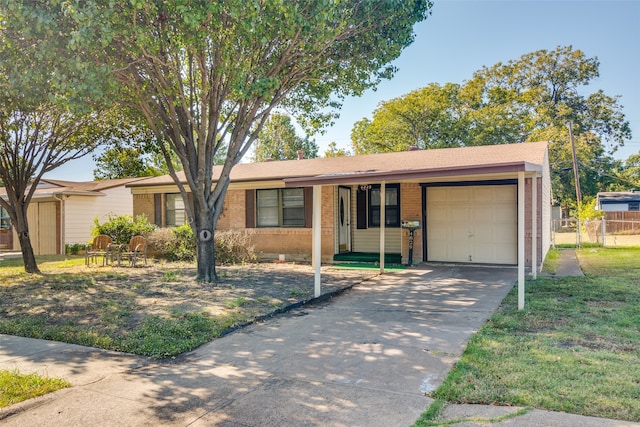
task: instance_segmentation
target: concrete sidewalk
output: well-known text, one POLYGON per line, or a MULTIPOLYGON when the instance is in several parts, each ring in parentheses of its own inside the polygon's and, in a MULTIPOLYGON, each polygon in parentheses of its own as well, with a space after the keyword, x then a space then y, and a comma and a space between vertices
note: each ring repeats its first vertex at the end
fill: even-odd
POLYGON ((560 249, 560 256, 555 273, 551 275, 557 277, 578 276, 584 276, 580 266, 574 249, 560 249))
MULTIPOLYGON (((72 345, 0 335, 0 368, 41 373, 68 379, 74 387, 0 410, 2 426, 47 425, 65 426, 158 425, 187 426, 410 426, 433 401, 424 395, 441 384, 449 370, 462 353, 470 336, 486 321, 512 287, 515 280, 516 270, 472 267, 420 266, 415 268, 376 277, 329 301, 306 307, 235 332, 174 360, 157 362, 145 358, 72 345)), ((621 426, 635 424, 540 411, 531 412, 497 425, 576 426, 621 426)), ((480 406, 452 405, 444 412, 448 420, 461 419, 472 413, 483 417, 516 409, 480 406)), ((474 422, 456 425, 473 426, 482 424, 474 422)))

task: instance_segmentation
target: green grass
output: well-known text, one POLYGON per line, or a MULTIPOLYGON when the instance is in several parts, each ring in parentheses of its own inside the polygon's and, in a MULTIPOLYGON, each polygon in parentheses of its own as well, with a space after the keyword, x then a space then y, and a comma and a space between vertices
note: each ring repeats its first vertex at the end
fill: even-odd
POLYGON ((492 317, 470 341, 464 354, 441 386, 432 394, 434 398, 454 403, 467 403, 529 406, 554 411, 639 422, 640 418, 640 307, 640 248, 588 248, 578 250, 578 258, 586 277, 542 278, 526 283, 526 306, 524 310, 517 310, 517 293, 515 287, 492 317))
POLYGON ((547 254, 542 267, 542 271, 550 274, 554 274, 557 268, 561 253, 559 249, 550 249, 547 254))
POLYGON ((72 385, 62 379, 42 377, 36 374, 21 374, 16 371, 0 370, 0 408, 5 407, 70 386, 72 385))

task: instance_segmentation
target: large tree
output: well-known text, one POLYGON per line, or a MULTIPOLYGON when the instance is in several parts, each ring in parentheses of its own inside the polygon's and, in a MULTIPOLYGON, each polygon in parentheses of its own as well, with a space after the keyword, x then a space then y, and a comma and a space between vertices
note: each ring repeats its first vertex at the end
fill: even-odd
POLYGON ((435 84, 431 84, 426 87, 412 91, 404 96, 387 101, 383 101, 374 112, 373 121, 365 118, 355 124, 351 132, 352 144, 356 154, 396 151, 404 151, 410 146, 415 146, 421 149, 454 147, 465 145, 466 141, 466 127, 462 121, 461 114, 458 107, 460 86, 452 83, 442 86, 435 84))
POLYGON ((170 166, 170 173, 185 200, 193 200, 186 207, 194 232, 197 237, 197 279, 205 281, 216 279, 213 235, 228 187, 231 169, 247 153, 274 108, 284 106, 308 125, 320 125, 330 118, 344 96, 360 94, 395 72, 390 64, 413 39, 413 25, 426 18, 432 5, 430 0, 338 0, 329 2, 295 0, 282 2, 254 0, 134 0, 119 2, 104 2, 71 0, 60 4, 64 16, 76 19, 81 28, 75 33, 74 48, 89 50, 98 63, 111 69, 120 87, 120 94, 144 115, 158 139, 167 142, 160 146, 167 159, 174 150, 185 170, 181 177, 170 166), (215 156, 224 149, 225 163, 211 176, 215 156))
POLYGON ((608 170, 613 164, 611 154, 631 136, 629 124, 625 119, 618 96, 609 96, 600 90, 585 94, 587 85, 598 76, 599 64, 597 58, 589 58, 581 51, 569 47, 559 47, 552 51, 542 50, 523 55, 521 58, 478 70, 470 80, 461 85, 449 83, 442 86, 435 84, 414 91, 402 97, 381 103, 374 113, 372 120, 365 118, 355 124, 352 133, 352 143, 357 153, 396 151, 405 149, 410 145, 427 148, 510 143, 543 140, 549 141, 554 193, 554 197, 567 207, 575 200, 568 124, 572 122, 579 163, 579 171, 584 195, 592 195, 606 188, 613 181, 608 170))
POLYGON ((303 137, 299 136, 290 116, 279 113, 274 113, 270 117, 262 129, 254 146, 254 153, 251 159, 255 162, 261 162, 268 159, 277 160, 292 160, 298 158, 298 151, 301 150, 304 158, 316 158, 318 154, 318 147, 316 143, 307 136, 303 137))
POLYGON ((100 81, 94 74, 82 66, 82 62, 65 57, 67 42, 64 35, 73 29, 69 21, 51 19, 38 8, 24 8, 18 3, 7 0, 0 0, 0 114, 0 179, 4 184, 6 195, 0 199, 0 205, 7 210, 12 224, 17 234, 22 253, 25 270, 30 273, 39 272, 30 238, 27 210, 39 181, 44 174, 73 159, 79 158, 89 153, 97 146, 109 140, 113 124, 117 125, 118 116, 114 111, 97 111, 89 100, 94 90, 102 91, 100 84, 88 85, 88 81, 100 81))
POLYGON ((168 173, 168 169, 163 169, 161 165, 156 165, 150 158, 140 151, 140 148, 133 145, 127 145, 121 142, 93 155, 96 166, 93 171, 94 179, 99 180, 105 180, 132 177, 136 177, 159 176, 168 173))

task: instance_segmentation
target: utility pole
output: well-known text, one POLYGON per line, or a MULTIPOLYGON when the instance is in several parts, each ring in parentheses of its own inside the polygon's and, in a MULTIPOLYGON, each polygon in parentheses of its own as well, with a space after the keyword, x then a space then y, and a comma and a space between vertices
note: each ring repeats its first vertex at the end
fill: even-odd
POLYGON ((579 216, 581 212, 581 193, 580 188, 578 168, 576 152, 573 134, 572 129, 573 124, 571 120, 568 125, 570 141, 572 150, 572 156, 574 176, 575 185, 576 189, 577 209, 578 217, 576 229, 576 247, 581 247, 581 226, 579 216))
POLYGON ((570 121, 568 125, 569 130, 569 134, 572 151, 572 156, 574 177, 576 193, 578 212, 580 212, 581 206, 581 194, 579 178, 576 150, 572 130, 573 125, 570 121))

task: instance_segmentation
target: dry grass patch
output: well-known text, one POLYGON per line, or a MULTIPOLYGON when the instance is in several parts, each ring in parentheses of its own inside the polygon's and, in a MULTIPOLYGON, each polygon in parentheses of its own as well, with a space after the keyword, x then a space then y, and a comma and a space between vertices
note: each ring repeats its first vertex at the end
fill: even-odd
MULTIPOLYGON (((219 336, 229 329, 290 306, 313 298, 313 271, 309 265, 279 264, 253 264, 218 267, 220 281, 214 285, 196 281, 195 266, 184 263, 155 263, 139 268, 85 266, 83 257, 63 258, 48 257, 39 261, 43 275, 28 275, 23 272, 20 262, 15 260, 0 262, 0 333, 47 339, 145 355, 157 358, 170 357, 192 349, 219 336)), ((376 274, 342 270, 323 269, 323 294, 349 287, 376 274)))

